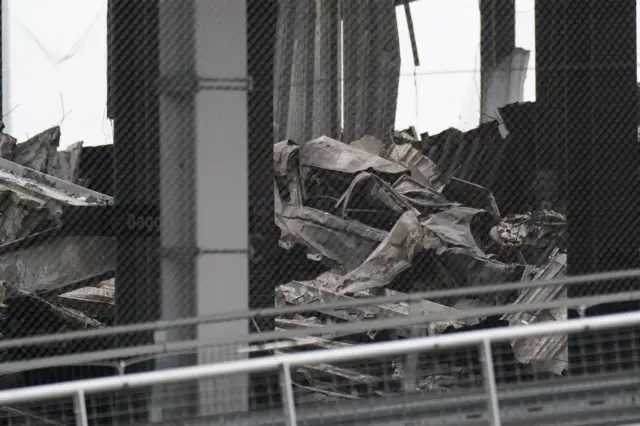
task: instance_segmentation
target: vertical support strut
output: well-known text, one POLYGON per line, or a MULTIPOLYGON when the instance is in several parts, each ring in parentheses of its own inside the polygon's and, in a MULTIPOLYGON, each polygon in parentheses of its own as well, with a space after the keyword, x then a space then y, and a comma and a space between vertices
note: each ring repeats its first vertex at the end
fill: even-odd
POLYGON ((293 384, 292 382, 290 365, 287 363, 283 363, 281 367, 281 377, 280 381, 281 387, 281 391, 285 417, 287 426, 297 426, 297 421, 294 397, 293 394, 293 384))
POLYGON ((489 340, 484 340, 480 348, 480 352, 482 360, 483 376, 484 381, 488 398, 488 408, 490 413, 492 426, 501 426, 501 422, 499 410, 499 405, 493 360, 492 353, 491 344, 489 340))
POLYGON ((74 409, 76 420, 76 426, 88 426, 88 417, 86 407, 85 396, 83 390, 78 390, 76 394, 75 393, 73 399, 74 405, 74 409))

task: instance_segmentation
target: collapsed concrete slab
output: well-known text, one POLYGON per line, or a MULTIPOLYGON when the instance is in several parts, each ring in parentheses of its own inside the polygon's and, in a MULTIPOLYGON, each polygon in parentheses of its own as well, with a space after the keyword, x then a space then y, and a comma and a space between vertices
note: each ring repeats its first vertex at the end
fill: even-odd
POLYGON ((65 292, 88 286, 103 280, 105 276, 115 271, 115 263, 116 243, 113 237, 88 237, 66 236, 57 230, 52 230, 41 233, 0 246, 0 277, 22 291, 30 293, 45 293, 49 294, 65 292))

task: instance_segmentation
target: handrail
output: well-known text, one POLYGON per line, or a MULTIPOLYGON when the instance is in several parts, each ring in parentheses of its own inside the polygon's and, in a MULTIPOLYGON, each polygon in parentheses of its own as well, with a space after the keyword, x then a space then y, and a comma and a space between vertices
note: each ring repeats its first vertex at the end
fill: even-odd
POLYGON ((277 370, 283 366, 296 367, 310 364, 342 362, 372 357, 380 357, 417 352, 483 344, 485 342, 498 342, 554 334, 563 334, 584 331, 601 330, 640 324, 640 312, 632 312, 594 317, 522 326, 481 330, 436 336, 358 345, 334 349, 327 349, 210 364, 201 365, 111 377, 91 379, 0 391, 0 405, 77 395, 134 388, 218 377, 236 374, 261 372, 277 370))

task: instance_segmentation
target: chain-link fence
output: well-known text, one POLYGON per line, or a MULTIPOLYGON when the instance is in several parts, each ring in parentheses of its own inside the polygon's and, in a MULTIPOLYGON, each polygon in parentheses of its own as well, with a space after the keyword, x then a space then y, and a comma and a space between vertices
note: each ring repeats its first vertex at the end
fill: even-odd
MULTIPOLYGON (((638 123, 636 0, 562 0, 406 0, 86 0, 68 9, 69 23, 64 29, 29 0, 5 0, 2 5, 3 127, 0 136, 0 363, 4 389, 283 354, 301 350, 342 348, 425 336, 521 326, 637 310, 638 304, 638 123), (80 80, 99 56, 103 60, 97 92, 80 80), (54 60, 48 45, 70 41, 71 50, 54 60), (58 84, 55 77, 28 71, 45 67, 67 83, 38 92, 36 87, 58 84), (70 141, 85 129, 89 138, 104 133, 105 140, 70 141), (38 110, 30 100, 37 93, 44 99, 38 110), (105 107, 105 117, 83 112, 105 107), (44 51, 49 65, 37 64, 44 51), (34 122, 43 130, 33 136, 34 122)), ((430 395, 443 408, 444 390, 471 395, 482 383, 482 363, 475 348, 435 357, 409 356, 298 366, 291 375, 296 405, 362 402, 385 396, 394 403, 430 395)), ((622 375, 637 372, 635 328, 506 342, 493 348, 496 382, 500 386, 541 386, 541 395, 606 371, 622 375)), ((130 424, 195 417, 205 405, 212 417, 230 405, 234 410, 281 410, 282 394, 277 372, 219 381, 212 385, 151 386, 107 396, 87 396, 87 417, 97 424, 130 424)), ((7 424, 71 424, 75 415, 70 400, 46 407, 5 407, 7 424)))

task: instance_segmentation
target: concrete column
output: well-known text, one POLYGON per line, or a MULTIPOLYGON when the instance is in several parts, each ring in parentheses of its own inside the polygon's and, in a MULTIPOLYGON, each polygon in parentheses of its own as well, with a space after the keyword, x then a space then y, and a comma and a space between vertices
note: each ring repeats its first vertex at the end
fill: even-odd
MULTIPOLYGON (((141 228, 130 225, 137 223, 156 223, 159 213, 159 126, 158 99, 155 86, 158 76, 158 0, 143 0, 132 2, 125 0, 109 0, 109 113, 114 122, 115 196, 116 226, 114 230, 117 240, 116 271, 116 322, 120 325, 158 320, 160 312, 160 237, 157 227, 141 228)), ((137 333, 119 338, 119 345, 126 346, 153 342, 152 333, 137 333)), ((135 406, 137 420, 147 421, 147 401, 141 401, 135 406)), ((138 364, 129 371, 153 369, 154 362, 138 364)), ((131 410, 126 401, 122 401, 122 410, 131 410)))
MULTIPOLYGON (((200 78, 233 83, 234 89, 225 91, 213 84, 206 90, 200 90, 195 98, 196 106, 196 238, 200 253, 197 262, 197 315, 208 315, 249 309, 248 258, 248 202, 247 85, 240 82, 247 77, 247 5, 245 0, 220 2, 195 1, 196 55, 196 73, 200 78)), ((242 374, 224 379, 203 381, 200 391, 201 415, 246 410, 248 406, 248 378, 242 374)), ((247 319, 229 323, 198 326, 198 338, 214 343, 220 339, 246 335, 249 330, 247 319)), ((234 347, 226 346, 202 350, 199 354, 199 362, 218 362, 237 358, 234 347)))
MULTIPOLYGON (((274 106, 278 104, 278 99, 274 99, 274 93, 279 92, 274 86, 274 63, 290 57, 286 55, 274 59, 278 21, 278 0, 247 0, 247 26, 248 72, 255 87, 265 89, 249 91, 247 103, 248 119, 249 164, 246 172, 249 176, 249 224, 251 247, 249 266, 249 307, 253 309, 273 307, 275 299, 275 285, 282 263, 281 257, 284 251, 278 246, 279 230, 274 221, 273 162, 274 120, 274 106)), ((251 409, 267 408, 273 407, 274 401, 279 402, 278 373, 272 375, 261 373, 251 376, 251 409)), ((251 333, 269 331, 275 328, 274 318, 257 318, 249 324, 251 333)), ((266 352, 254 355, 262 356, 271 354, 266 352)), ((278 87, 286 91, 288 85, 278 87)))
POLYGON ((639 145, 637 141, 637 101, 635 0, 618 0, 607 2, 591 0, 536 1, 537 101, 541 115, 538 122, 538 138, 541 143, 539 161, 554 166, 569 215, 569 272, 573 274, 623 269, 636 265, 639 258, 637 208, 639 145))
MULTIPOLYGON (((195 113, 193 82, 195 78, 195 50, 194 5, 192 1, 178 0, 165 0, 159 3, 159 62, 160 74, 158 82, 160 125, 160 229, 162 250, 161 255, 161 292, 160 314, 163 321, 195 316, 195 261, 197 254, 195 235, 195 200, 194 187, 195 145, 194 141, 195 113)), ((193 382, 168 386, 158 386, 153 392, 158 398, 153 411, 153 420, 159 421, 192 417, 198 404, 193 382)), ((195 338, 195 331, 190 327, 183 329, 157 330, 154 340, 158 343, 195 338)), ((156 363, 156 369, 193 365, 195 358, 192 354, 160 358, 156 363)))
MULTIPOLYGON (((551 166, 560 189, 560 202, 564 201, 568 214, 568 270, 571 275, 636 268, 640 257, 638 249, 639 239, 638 206, 640 146, 637 141, 636 0, 617 0, 605 2, 594 0, 537 0, 536 5, 537 83, 539 162, 551 166)), ((596 333, 587 338, 596 344, 590 349, 580 337, 569 338, 572 373, 584 371, 585 361, 596 370, 613 365, 612 361, 591 357, 603 355, 614 342, 629 342, 629 338, 608 333, 596 333), (582 359, 585 348, 589 359, 582 359)), ((569 287, 569 297, 626 291, 638 288, 637 279, 569 287)), ((637 303, 594 307, 587 314, 637 309, 637 303)), ((622 363, 631 362, 634 353, 617 348, 617 356, 622 363)), ((620 362, 616 362, 615 368, 623 367, 620 362)))

